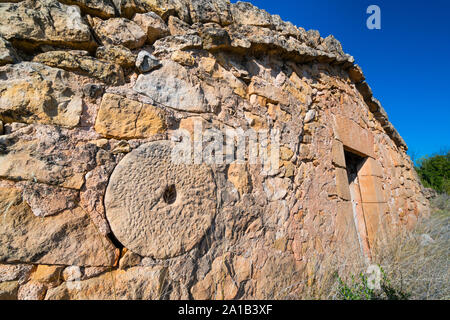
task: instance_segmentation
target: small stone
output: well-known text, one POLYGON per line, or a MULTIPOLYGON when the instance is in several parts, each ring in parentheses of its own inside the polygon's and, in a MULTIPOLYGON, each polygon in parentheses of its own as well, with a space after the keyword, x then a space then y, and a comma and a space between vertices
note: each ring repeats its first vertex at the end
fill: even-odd
POLYGON ((194 66, 195 64, 195 60, 193 56, 189 52, 177 50, 178 51, 173 52, 171 56, 171 59, 176 62, 182 65, 187 66, 194 66))
POLYGON ((144 73, 149 72, 161 66, 162 65, 160 61, 155 57, 146 51, 142 50, 143 51, 140 51, 137 57, 135 65, 141 73, 144 73))
POLYGON ((165 132, 166 127, 163 112, 152 105, 142 103, 117 95, 108 93, 103 96, 102 100, 95 124, 95 130, 106 137, 114 137, 120 139, 127 139, 144 138, 149 137, 155 134, 165 132))
POLYGON ((62 280, 62 270, 65 268, 61 266, 47 265, 38 265, 35 271, 32 273, 31 278, 32 281, 35 281, 48 284, 59 284, 62 280))
POLYGON ((20 284, 16 281, 9 281, 5 282, 1 282, 0 285, 0 300, 17 300, 19 285, 20 284))
POLYGON ((149 256, 160 259, 165 259, 177 256, 189 251, 201 240, 210 226, 215 213, 216 191, 211 169, 207 165, 183 164, 178 164, 172 160, 172 149, 174 145, 168 141, 158 141, 145 144, 125 156, 115 169, 111 176, 105 197, 106 215, 114 234, 123 245, 143 257, 149 256), (129 212, 125 216, 122 212, 129 212))
POLYGON ((308 123, 314 120, 316 116, 316 111, 312 109, 313 110, 309 110, 306 114, 304 120, 305 123, 308 123))
POLYGON ((174 16, 170 16, 168 20, 168 27, 171 35, 174 36, 184 35, 191 34, 195 34, 196 30, 192 29, 190 25, 187 23, 174 16))
POLYGON ((87 97, 91 99, 96 99, 102 96, 104 91, 104 87, 101 85, 89 83, 84 86, 82 90, 85 97, 87 97))
POLYGON ((15 50, 9 41, 6 40, 2 37, 0 37, 0 66, 7 64, 16 63, 20 61, 20 59, 17 54, 15 50))
POLYGON ((168 27, 162 19, 156 13, 152 12, 148 12, 143 14, 139 14, 139 13, 134 16, 133 21, 138 25, 146 32, 147 36, 147 43, 152 44, 157 40, 165 37, 171 34, 168 27))
POLYGON ((46 292, 47 289, 45 285, 41 283, 33 281, 30 281, 20 287, 18 291, 18 300, 43 300, 45 296, 46 292))
POLYGON ((232 163, 231 163, 228 169, 228 179, 230 180, 241 195, 246 194, 251 192, 251 189, 250 180, 247 167, 245 163, 242 163, 234 162, 232 163))
POLYGON ((124 76, 121 67, 115 64, 93 58, 77 51, 51 51, 39 54, 33 58, 33 62, 39 62, 49 66, 64 69, 70 71, 75 71, 98 79, 109 84, 118 85, 122 84, 124 81, 124 76))
POLYGON ((267 196, 270 201, 275 201, 283 199, 286 196, 289 189, 289 182, 284 179, 277 177, 273 178, 268 178, 264 184, 264 192, 265 190, 267 196))
POLYGON ((68 266, 70 267, 66 267, 62 273, 62 279, 65 281, 74 281, 81 280, 83 275, 82 276, 81 268, 78 266, 68 266))
POLYGON ((76 5, 80 7, 81 11, 91 15, 100 17, 105 19, 110 18, 115 16, 115 11, 113 3, 109 0, 58 0, 61 2, 70 5, 76 5))
POLYGON ((65 210, 74 208, 77 203, 78 193, 74 190, 55 187, 44 184, 30 182, 25 185, 23 192, 23 199, 27 202, 35 216, 45 217, 57 214, 65 210))
POLYGON ((163 62, 162 67, 148 74, 141 74, 138 78, 134 87, 134 90, 151 98, 155 101, 167 107, 185 111, 198 112, 204 112, 208 110, 203 92, 198 84, 193 84, 192 78, 187 70, 171 60, 163 62))
POLYGON ((105 46, 101 46, 97 48, 96 55, 97 58, 117 64, 123 67, 133 67, 135 63, 136 56, 132 53, 130 49, 120 45, 113 46, 109 45, 105 46))
POLYGON ((94 17, 94 29, 96 33, 104 45, 122 45, 130 49, 134 49, 142 47, 147 39, 147 35, 136 23, 125 18, 113 18, 106 20, 102 20, 94 17))

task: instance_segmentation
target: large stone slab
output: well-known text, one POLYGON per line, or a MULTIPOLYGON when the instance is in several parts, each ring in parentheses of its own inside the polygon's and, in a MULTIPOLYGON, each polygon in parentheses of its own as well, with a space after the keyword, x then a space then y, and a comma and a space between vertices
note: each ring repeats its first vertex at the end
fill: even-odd
POLYGON ((44 44, 70 48, 88 49, 92 49, 97 46, 92 36, 89 28, 82 17, 78 6, 69 6, 61 3, 55 0, 43 0, 39 1, 28 0, 17 3, 0 3, 0 35, 24 49, 33 49, 37 46, 44 44))
POLYGON ((175 164, 171 158, 173 144, 168 141, 158 141, 143 145, 129 154, 120 162, 111 176, 105 197, 106 215, 113 233, 125 247, 142 256, 150 256, 161 259, 171 258, 182 254, 192 249, 202 238, 210 226, 216 210, 216 189, 211 169, 205 165, 175 164))
POLYGON ((82 11, 89 14, 103 18, 110 18, 115 15, 115 11, 114 6, 111 0, 58 0, 61 2, 70 5, 75 5, 79 6, 82 11))
POLYGON ((158 133, 163 133, 166 127, 163 112, 159 109, 151 105, 145 104, 118 95, 106 93, 103 97, 97 117, 95 125, 95 130, 105 136, 110 137, 114 137, 122 139, 146 138, 158 133))
POLYGON ((31 125, 6 135, 0 136, 0 177, 12 180, 24 180, 44 183, 79 190, 82 186, 84 182, 84 177, 86 173, 94 168, 96 163, 95 158, 98 148, 92 144, 79 144, 71 139, 67 130, 61 129, 56 129, 50 126, 36 125, 31 125))
POLYGON ((68 210, 58 215, 44 218, 35 216, 22 198, 20 191, 12 188, 0 188, 0 209, 2 213, 2 222, 0 226, 0 262, 14 262, 48 264, 90 266, 111 266, 115 263, 117 251, 108 239, 99 234, 87 215, 79 208, 72 210, 68 210))
POLYGON ((33 58, 33 61, 45 64, 52 67, 55 67, 70 71, 76 72, 91 77, 96 78, 108 84, 117 85, 121 85, 124 81, 124 77, 122 69, 119 65, 104 61, 88 56, 87 52, 71 50, 73 51, 51 51, 39 54, 33 58))
POLYGON ((122 270, 116 270, 105 273, 97 277, 81 281, 73 282, 66 282, 57 287, 49 289, 45 298, 47 300, 119 300, 156 300, 164 298, 168 292, 167 283, 167 269, 160 266, 155 266, 151 267, 137 267, 131 268, 126 271, 122 270))
POLYGON ((82 101, 81 94, 77 88, 73 88, 78 82, 72 74, 63 70, 49 67, 39 63, 27 62, 0 67, 0 119, 5 123, 14 122, 37 123, 41 123, 58 125, 66 127, 73 127, 78 124, 82 110, 82 101))
POLYGON ((147 74, 141 74, 138 78, 134 87, 134 90, 151 98, 158 103, 164 106, 178 110, 194 112, 204 112, 208 111, 204 95, 199 83, 196 83, 184 67, 172 61, 164 61, 163 66, 159 69, 147 74))

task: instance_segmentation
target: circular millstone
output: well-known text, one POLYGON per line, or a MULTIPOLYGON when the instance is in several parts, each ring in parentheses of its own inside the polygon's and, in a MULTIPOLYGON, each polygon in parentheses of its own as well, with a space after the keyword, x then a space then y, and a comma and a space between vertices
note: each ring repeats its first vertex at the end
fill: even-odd
POLYGON ((215 185, 211 169, 205 165, 176 164, 172 162, 171 156, 172 144, 168 141, 158 141, 143 145, 130 153, 119 163, 112 174, 106 191, 105 200, 106 215, 114 235, 125 247, 142 256, 151 256, 158 259, 165 259, 177 256, 191 250, 201 239, 209 227, 215 214, 216 204, 216 196, 215 185))

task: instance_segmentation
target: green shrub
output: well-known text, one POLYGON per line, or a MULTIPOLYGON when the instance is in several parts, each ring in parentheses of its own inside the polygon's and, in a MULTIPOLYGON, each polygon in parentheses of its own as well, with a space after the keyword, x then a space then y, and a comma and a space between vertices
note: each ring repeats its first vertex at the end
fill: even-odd
POLYGON ((449 151, 429 157, 424 157, 419 160, 417 165, 416 170, 422 182, 425 187, 432 188, 441 193, 445 193, 450 194, 450 151, 449 151))
POLYGON ((351 282, 348 284, 343 281, 339 276, 337 276, 338 284, 337 292, 338 294, 338 299, 345 300, 406 300, 412 295, 403 291, 402 287, 399 289, 394 287, 384 271, 380 266, 382 276, 380 284, 380 289, 370 288, 367 276, 360 272, 358 279, 353 274, 351 277, 351 282))

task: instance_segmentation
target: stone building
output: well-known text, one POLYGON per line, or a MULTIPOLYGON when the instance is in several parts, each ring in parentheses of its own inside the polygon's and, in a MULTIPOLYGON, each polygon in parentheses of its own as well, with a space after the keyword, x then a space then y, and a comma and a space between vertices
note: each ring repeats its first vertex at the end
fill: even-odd
POLYGON ((426 214, 429 207, 403 141, 368 85, 360 68, 332 35, 322 39, 317 31, 299 28, 246 2, 231 3, 227 0, 45 0, 1 1, 0 6, 0 179, 0 299, 194 299, 293 298, 310 283, 329 259, 342 256, 348 264, 371 260, 371 252, 398 229, 413 227, 419 215, 426 214), (175 161, 172 150, 181 143, 189 146, 186 161, 175 161), (257 156, 264 161, 253 161, 249 142, 256 134, 257 156), (238 153, 238 140, 249 144, 238 153), (235 133, 230 141, 227 132, 235 133))

